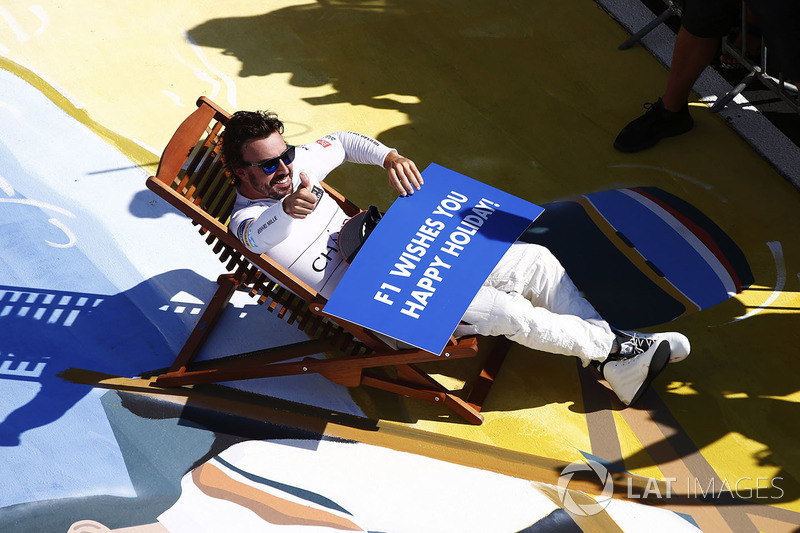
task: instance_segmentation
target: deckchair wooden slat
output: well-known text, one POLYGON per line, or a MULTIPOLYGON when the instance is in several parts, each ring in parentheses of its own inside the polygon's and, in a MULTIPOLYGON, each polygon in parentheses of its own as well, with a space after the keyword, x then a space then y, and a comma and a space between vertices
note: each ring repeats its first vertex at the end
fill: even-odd
MULTIPOLYGON (((255 254, 242 245, 227 227, 236 195, 235 184, 226 171, 221 157, 220 136, 230 114, 204 96, 197 100, 198 108, 182 122, 165 148, 156 174, 147 180, 147 187, 189 218, 228 272, 217 279, 218 289, 202 313, 197 324, 169 369, 159 374, 155 381, 158 386, 178 386, 287 375, 318 373, 335 382, 347 386, 368 385, 399 394, 445 405, 471 423, 481 423, 480 405, 470 405, 417 367, 415 363, 452 360, 473 357, 477 354, 477 340, 473 337, 452 341, 441 354, 432 354, 418 349, 398 350, 373 333, 357 325, 325 314, 326 301, 309 286, 265 255, 255 254), (198 362, 194 361, 236 290, 247 290, 251 296, 281 319, 310 335, 313 340, 198 362), (336 351, 339 355, 293 362, 288 360, 329 350, 336 351), (384 368, 397 378, 372 376, 367 370, 384 368)), ((324 181, 322 186, 349 216, 358 213, 359 208, 324 181)), ((483 399, 487 391, 482 389, 478 395, 483 399)))
POLYGON ((229 183, 231 179, 225 171, 220 154, 215 157, 215 162, 208 170, 208 175, 205 181, 198 185, 198 195, 202 197, 201 201, 199 205, 216 219, 225 225, 228 214, 219 208, 225 204, 228 197, 233 194, 233 190, 229 183))

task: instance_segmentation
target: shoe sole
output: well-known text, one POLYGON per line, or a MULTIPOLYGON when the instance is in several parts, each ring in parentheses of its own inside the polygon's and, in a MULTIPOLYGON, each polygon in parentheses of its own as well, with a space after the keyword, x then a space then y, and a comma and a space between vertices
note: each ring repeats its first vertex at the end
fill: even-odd
POLYGON ((637 402, 647 389, 653 380, 663 371, 670 359, 670 346, 668 341, 661 341, 654 354, 648 369, 648 373, 646 378, 632 399, 629 405, 632 405, 637 402))

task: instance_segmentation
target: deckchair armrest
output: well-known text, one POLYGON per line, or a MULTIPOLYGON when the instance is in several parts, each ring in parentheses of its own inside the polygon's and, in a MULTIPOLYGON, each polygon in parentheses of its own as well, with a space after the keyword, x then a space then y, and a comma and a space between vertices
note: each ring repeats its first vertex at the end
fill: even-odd
POLYGON ((348 216, 353 216, 359 213, 361 210, 358 206, 349 200, 337 190, 323 181, 322 185, 325 190, 337 203, 348 216))

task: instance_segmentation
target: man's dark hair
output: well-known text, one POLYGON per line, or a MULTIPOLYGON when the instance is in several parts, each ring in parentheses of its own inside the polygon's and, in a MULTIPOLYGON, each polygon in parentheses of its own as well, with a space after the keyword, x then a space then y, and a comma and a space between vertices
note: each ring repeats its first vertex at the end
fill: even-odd
POLYGON ((266 111, 239 111, 234 113, 227 123, 222 134, 222 149, 223 159, 229 170, 236 180, 234 169, 243 166, 242 147, 247 141, 265 138, 276 132, 283 135, 284 127, 282 122, 274 112, 266 111))

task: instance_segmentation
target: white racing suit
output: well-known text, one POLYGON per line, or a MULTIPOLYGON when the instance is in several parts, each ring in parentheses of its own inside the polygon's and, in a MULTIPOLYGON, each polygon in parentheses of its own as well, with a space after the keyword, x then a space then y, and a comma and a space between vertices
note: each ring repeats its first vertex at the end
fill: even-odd
MULTIPOLYGON (((512 245, 478 292, 463 318, 467 324, 457 327, 456 335, 477 334, 494 336, 501 335, 532 349, 580 357, 585 367, 592 360, 605 360, 615 338, 609 326, 586 299, 582 297, 558 260, 543 246, 518 242, 512 245)), ((266 253, 328 299, 347 268, 337 249, 336 240, 339 231, 348 218, 327 193, 323 193, 314 211, 304 219, 293 219, 283 211, 282 201, 271 199, 250 200, 238 194, 229 227, 248 248, 257 253, 266 253)), ((391 149, 372 138, 351 132, 337 132, 315 142, 297 147, 292 179, 296 190, 300 172, 306 172, 313 185, 321 181, 334 169, 346 161, 382 166, 391 149)))

